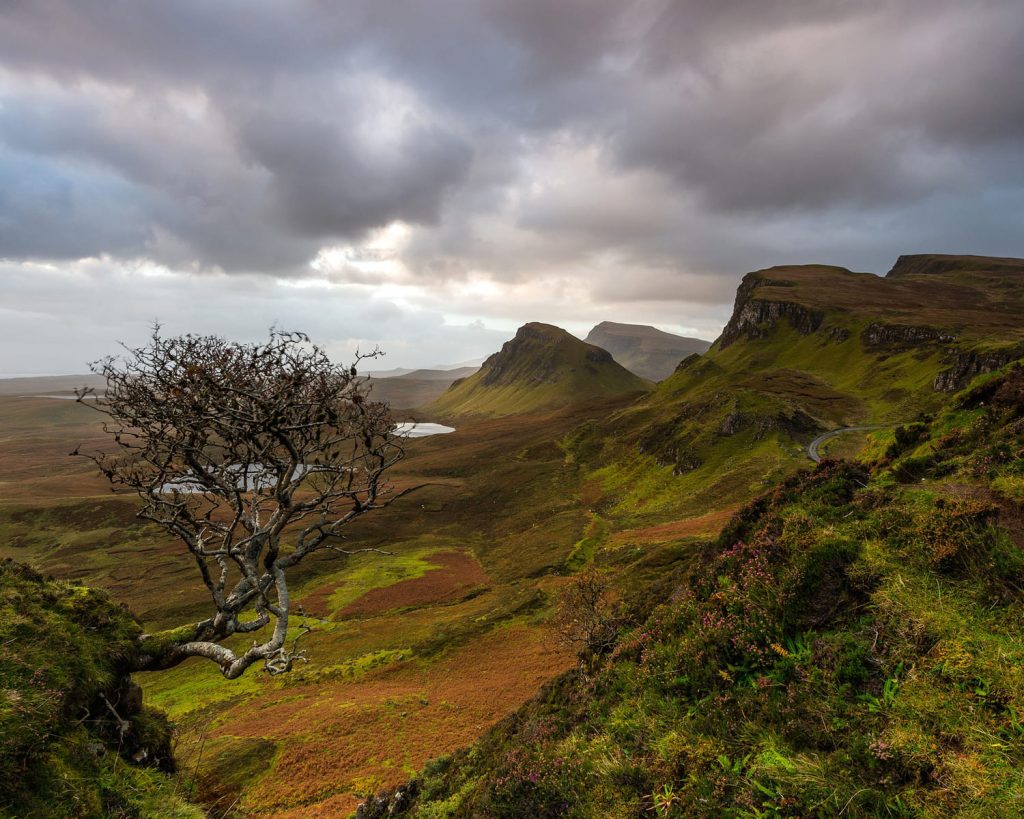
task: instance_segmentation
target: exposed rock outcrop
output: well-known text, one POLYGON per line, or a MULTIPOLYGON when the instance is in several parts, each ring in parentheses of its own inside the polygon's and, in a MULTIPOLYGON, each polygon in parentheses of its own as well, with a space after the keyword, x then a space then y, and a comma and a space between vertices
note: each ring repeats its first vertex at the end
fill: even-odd
POLYGON ((756 419, 757 429, 755 438, 759 439, 774 431, 780 431, 795 439, 809 438, 823 429, 820 423, 814 418, 802 410, 797 409, 790 412, 760 416, 756 419))
POLYGON ((780 300, 755 298, 755 290, 765 287, 791 287, 792 282, 764 278, 757 274, 747 274, 738 289, 733 314, 718 340, 719 347, 724 348, 745 335, 749 339, 766 337, 784 317, 800 334, 809 335, 819 328, 824 318, 823 311, 811 309, 799 303, 780 300))
POLYGON ((1019 358, 1024 357, 1024 345, 1017 345, 1005 349, 986 352, 971 351, 951 352, 947 357, 948 368, 935 377, 933 384, 935 390, 941 392, 955 392, 966 387, 972 379, 982 374, 992 372, 1019 358))
POLYGON ((675 369, 675 373, 677 373, 688 370, 702 360, 702 356, 694 352, 679 362, 675 369))
POLYGON ((784 410, 773 413, 757 413, 745 414, 734 408, 725 418, 717 430, 718 436, 729 437, 752 428, 754 440, 760 440, 774 432, 781 432, 794 439, 798 440, 811 437, 822 429, 821 423, 801 409, 784 410))
POLYGON ((659 467, 671 466, 674 475, 680 475, 693 471, 702 465, 703 461, 692 449, 692 442, 689 436, 678 437, 677 422, 670 422, 653 427, 639 443, 639 451, 654 458, 659 467))
POLYGON ((385 819, 389 817, 406 815, 414 802, 419 790, 417 781, 413 780, 408 784, 400 786, 392 791, 385 791, 368 799, 357 807, 355 814, 356 819, 385 819))
POLYGON ((728 414, 719 427, 718 434, 725 436, 731 436, 742 430, 744 423, 744 415, 735 409, 728 414))
POLYGON ((865 328, 861 335, 862 342, 868 347, 912 347, 926 345, 941 345, 950 344, 956 341, 956 336, 942 329, 928 326, 892 325, 880 323, 872 323, 865 328))

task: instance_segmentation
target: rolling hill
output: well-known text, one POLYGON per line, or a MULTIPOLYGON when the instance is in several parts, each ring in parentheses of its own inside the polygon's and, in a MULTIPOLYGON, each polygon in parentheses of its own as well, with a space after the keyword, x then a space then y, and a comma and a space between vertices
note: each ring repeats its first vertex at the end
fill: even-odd
MULTIPOLYGON (((742 509, 719 535, 663 571, 661 581, 602 615, 618 635, 595 659, 581 651, 581 667, 552 682, 540 695, 466 751, 437 761, 400 793, 413 816, 803 816, 1017 816, 1024 796, 1024 736, 1018 715, 1024 707, 1022 591, 1024 530, 1024 366, 1010 365, 954 399, 932 420, 907 428, 863 463, 828 462, 777 485, 742 509)), ((386 796, 368 803, 360 816, 407 815, 386 796)))
POLYGON ((436 400, 457 380, 459 376, 445 377, 431 377, 425 378, 415 377, 411 374, 387 378, 371 377, 372 396, 374 400, 385 402, 391 407, 397 418, 401 419, 408 415, 413 415, 421 408, 436 400))
POLYGON ((449 384, 456 380, 468 377, 478 370, 480 366, 461 366, 450 369, 418 369, 402 374, 396 377, 405 380, 440 381, 449 384))
POLYGON ((519 329, 515 337, 504 345, 501 350, 488 358, 478 372, 453 384, 442 396, 427 407, 429 412, 440 417, 492 417, 546 410, 587 400, 649 390, 650 384, 618 364, 606 350, 581 341, 562 329, 541 323, 529 323, 519 329))
POLYGON ((467 377, 477 371, 478 367, 466 366, 449 370, 435 369, 398 370, 391 374, 378 372, 368 374, 371 381, 373 399, 389 404, 396 416, 401 419, 408 415, 413 415, 421 408, 440 397, 455 380, 467 377))
POLYGON ((1024 616, 1024 261, 973 257, 903 256, 885 278, 827 266, 775 267, 746 275, 738 291, 733 317, 707 355, 688 358, 656 391, 615 413, 584 423, 562 441, 567 460, 577 466, 590 522, 568 565, 590 571, 568 588, 563 629, 587 624, 576 669, 552 681, 533 700, 469 748, 428 765, 409 785, 367 801, 358 816, 838 816, 1017 816, 1022 801, 1024 616), (855 434, 846 463, 828 459, 812 468, 804 446, 818 431, 866 422, 883 428, 855 434), (698 526, 738 509, 718 536, 697 538, 698 526))
POLYGON ((80 375, 52 376, 18 377, 0 379, 0 396, 27 396, 49 394, 61 394, 72 395, 74 390, 83 386, 98 389, 104 389, 106 384, 104 379, 93 374, 84 374, 80 375))
MULTIPOLYGON (((338 561, 333 553, 303 568, 292 587, 314 629, 306 639, 311 662, 280 678, 258 673, 232 682, 195 663, 137 677, 149 704, 165 709, 177 726, 180 769, 196 779, 195 796, 217 815, 344 816, 366 797, 416 776, 414 815, 567 815, 706 815, 993 815, 1024 798, 1021 611, 1024 481, 1024 377, 1012 362, 1024 356, 1024 261, 970 257, 903 256, 886 278, 825 266, 778 267, 747 274, 725 332, 705 355, 689 357, 653 391, 598 349, 547 325, 528 325, 478 372, 448 389, 457 433, 408 442, 408 457, 392 473, 396 488, 421 487, 349 532, 350 545, 389 553, 338 561), (580 674, 568 646, 554 637, 548 619, 581 571, 610 585, 615 641, 580 674), (883 425, 830 442, 862 465, 827 462, 808 475, 806 445, 819 431, 860 424, 883 425)), ((153 629, 202 612, 204 593, 173 539, 133 519, 133 505, 65 454, 76 444, 102 445, 94 414, 70 401, 0 397, 6 457, 0 465, 0 554, 107 589, 153 629)), ((15 679, 2 688, 33 690, 15 679)), ((79 712, 64 714, 70 732, 79 712)))
POLYGON ((665 332, 651 326, 619 323, 606 321, 593 327, 584 341, 609 351, 618 362, 635 374, 653 381, 659 381, 671 375, 681 360, 694 353, 705 353, 712 343, 701 339, 684 337, 665 332))

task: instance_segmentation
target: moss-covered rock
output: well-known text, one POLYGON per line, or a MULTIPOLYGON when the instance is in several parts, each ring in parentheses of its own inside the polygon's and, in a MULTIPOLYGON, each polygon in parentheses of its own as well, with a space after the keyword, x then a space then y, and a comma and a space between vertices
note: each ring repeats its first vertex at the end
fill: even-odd
POLYGON ((175 795, 168 773, 173 770, 168 722, 162 714, 142 707, 141 691, 127 674, 137 650, 141 628, 131 615, 102 592, 70 583, 49 580, 27 567, 9 560, 0 563, 0 815, 23 817, 190 817, 204 814, 175 795))

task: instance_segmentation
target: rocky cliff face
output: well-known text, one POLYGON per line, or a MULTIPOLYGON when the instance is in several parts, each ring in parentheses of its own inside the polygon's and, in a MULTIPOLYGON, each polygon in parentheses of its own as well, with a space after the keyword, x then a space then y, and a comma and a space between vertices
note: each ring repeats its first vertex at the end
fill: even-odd
POLYGON ((972 379, 980 375, 992 372, 1023 356, 1024 356, 1024 345, 1016 345, 1005 349, 987 352, 967 351, 952 351, 947 355, 948 368, 935 377, 933 384, 935 390, 941 392, 956 392, 966 387, 972 379))
POLYGON ((767 336, 784 317, 801 334, 807 335, 816 331, 820 326, 824 317, 823 312, 811 309, 799 303, 782 300, 758 299, 755 294, 760 287, 789 287, 793 284, 785 280, 775 280, 754 273, 746 275, 738 289, 733 314, 718 340, 719 346, 723 349, 743 336, 752 339, 767 336))
POLYGON ((871 323, 861 334, 861 339, 866 347, 879 348, 902 348, 936 344, 943 345, 954 343, 957 337, 953 334, 938 328, 922 326, 894 325, 879 323, 871 323))
POLYGON ((996 370, 1024 355, 1024 345, 1019 344, 1002 349, 989 351, 959 350, 952 346, 957 342, 957 337, 951 333, 938 328, 922 326, 888 325, 877 323, 867 326, 860 336, 866 348, 882 351, 892 351, 926 347, 946 347, 943 355, 946 368, 936 375, 933 382, 934 390, 947 393, 959 391, 967 386, 973 378, 996 370))

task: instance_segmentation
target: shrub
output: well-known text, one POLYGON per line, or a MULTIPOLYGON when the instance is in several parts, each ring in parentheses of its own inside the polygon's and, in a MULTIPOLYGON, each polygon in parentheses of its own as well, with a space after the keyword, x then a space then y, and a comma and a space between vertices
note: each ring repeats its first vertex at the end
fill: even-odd
POLYGON ((899 426, 895 429, 893 442, 886 452, 886 457, 891 460, 896 458, 913 447, 926 437, 928 430, 928 424, 921 422, 916 422, 906 426, 899 426))
POLYGON ((560 756, 554 756, 544 750, 539 751, 517 746, 509 751, 489 784, 489 813, 496 817, 536 817, 542 819, 579 815, 583 794, 581 770, 577 764, 560 756))

